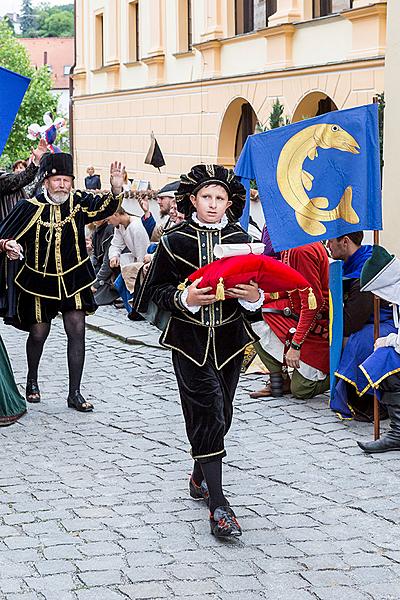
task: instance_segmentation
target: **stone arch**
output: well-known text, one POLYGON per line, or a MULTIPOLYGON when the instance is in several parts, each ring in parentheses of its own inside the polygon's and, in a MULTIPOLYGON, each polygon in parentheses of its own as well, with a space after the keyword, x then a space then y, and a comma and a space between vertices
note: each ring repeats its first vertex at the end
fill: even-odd
POLYGON ((244 97, 238 97, 231 101, 225 110, 220 127, 218 143, 218 163, 230 168, 234 166, 246 139, 248 135, 253 133, 257 122, 257 116, 251 104, 244 97))
POLYGON ((310 118, 339 109, 335 103, 326 93, 319 91, 314 91, 305 95, 298 103, 293 113, 292 122, 297 122, 307 118, 310 118))

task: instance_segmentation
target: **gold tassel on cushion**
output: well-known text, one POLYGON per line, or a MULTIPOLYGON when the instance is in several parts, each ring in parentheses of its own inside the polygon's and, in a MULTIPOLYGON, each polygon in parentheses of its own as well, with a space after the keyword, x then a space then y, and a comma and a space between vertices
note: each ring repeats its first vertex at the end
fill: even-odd
POLYGON ((184 291, 186 288, 186 284, 188 280, 188 278, 186 278, 183 283, 182 281, 177 287, 178 290, 180 291, 184 291))
POLYGON ((225 300, 225 295, 224 288, 223 279, 222 276, 219 280, 219 283, 217 284, 216 291, 216 300, 219 301, 225 300))
POLYGON ((316 298, 313 291, 311 287, 309 288, 308 301, 308 305, 309 309, 313 310, 317 309, 317 303, 316 298))

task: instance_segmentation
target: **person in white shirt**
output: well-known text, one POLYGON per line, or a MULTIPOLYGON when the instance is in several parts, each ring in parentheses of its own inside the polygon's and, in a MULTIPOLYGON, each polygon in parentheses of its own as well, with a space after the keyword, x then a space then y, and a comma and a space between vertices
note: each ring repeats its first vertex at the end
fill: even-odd
MULTIPOLYGON (((114 233, 109 250, 109 263, 111 268, 116 268, 121 267, 122 272, 126 266, 133 267, 137 266, 137 271, 142 265, 149 243, 149 239, 140 219, 131 215, 122 207, 118 211, 108 218, 108 223, 115 227, 114 233)), ((114 286, 122 298, 125 307, 131 320, 142 320, 139 314, 132 310, 130 302, 134 296, 128 289, 122 273, 114 282, 114 286)))
POLYGON ((142 225, 141 221, 138 217, 132 216, 122 207, 108 219, 108 222, 115 227, 114 234, 109 251, 110 267, 113 268, 120 266, 121 258, 121 254, 127 249, 129 252, 124 261, 125 265, 131 262, 142 262, 147 250, 149 243, 148 236, 142 225))

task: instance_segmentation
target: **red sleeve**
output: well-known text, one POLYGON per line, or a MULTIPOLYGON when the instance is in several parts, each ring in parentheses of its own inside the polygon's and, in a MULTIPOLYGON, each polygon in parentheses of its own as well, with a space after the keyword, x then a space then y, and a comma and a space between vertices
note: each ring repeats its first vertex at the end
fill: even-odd
POLYGON ((310 285, 315 296, 317 305, 316 309, 309 309, 309 301, 310 289, 296 291, 297 299, 301 306, 300 317, 293 340, 295 344, 302 344, 316 321, 318 313, 328 309, 329 286, 329 264, 327 255, 325 250, 320 242, 301 247, 292 250, 289 259, 289 264, 303 275, 310 285))

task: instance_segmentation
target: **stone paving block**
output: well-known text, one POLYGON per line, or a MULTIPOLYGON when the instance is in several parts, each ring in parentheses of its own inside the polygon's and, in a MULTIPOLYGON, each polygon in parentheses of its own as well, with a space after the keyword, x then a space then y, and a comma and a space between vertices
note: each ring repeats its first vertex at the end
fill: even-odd
POLYGON ((263 587, 256 577, 240 576, 220 576, 218 579, 218 583, 224 591, 228 592, 247 591, 253 591, 262 590, 263 587))
MULTIPOLYGON (((367 593, 359 591, 353 587, 336 586, 332 587, 318 587, 313 589, 315 596, 320 600, 371 600, 376 598, 372 597, 367 593)), ((377 600, 381 600, 381 596, 376 597, 377 600)))
POLYGON ((66 573, 71 572, 75 572, 76 568, 74 564, 70 561, 66 560, 44 560, 40 561, 35 561, 35 567, 40 575, 48 575, 66 573))
POLYGON ((161 583, 155 582, 148 582, 144 583, 130 584, 118 587, 124 595, 131 599, 150 600, 157 600, 161 598, 171 598, 171 591, 168 587, 161 583))
POLYGON ((78 590, 77 589, 76 594, 78 600, 122 600, 127 596, 117 591, 113 590, 108 587, 93 587, 95 588, 78 590))
POLYGON ((98 586, 110 586, 118 584, 122 582, 123 577, 121 571, 112 570, 100 571, 89 571, 79 574, 78 577, 87 587, 98 586))

